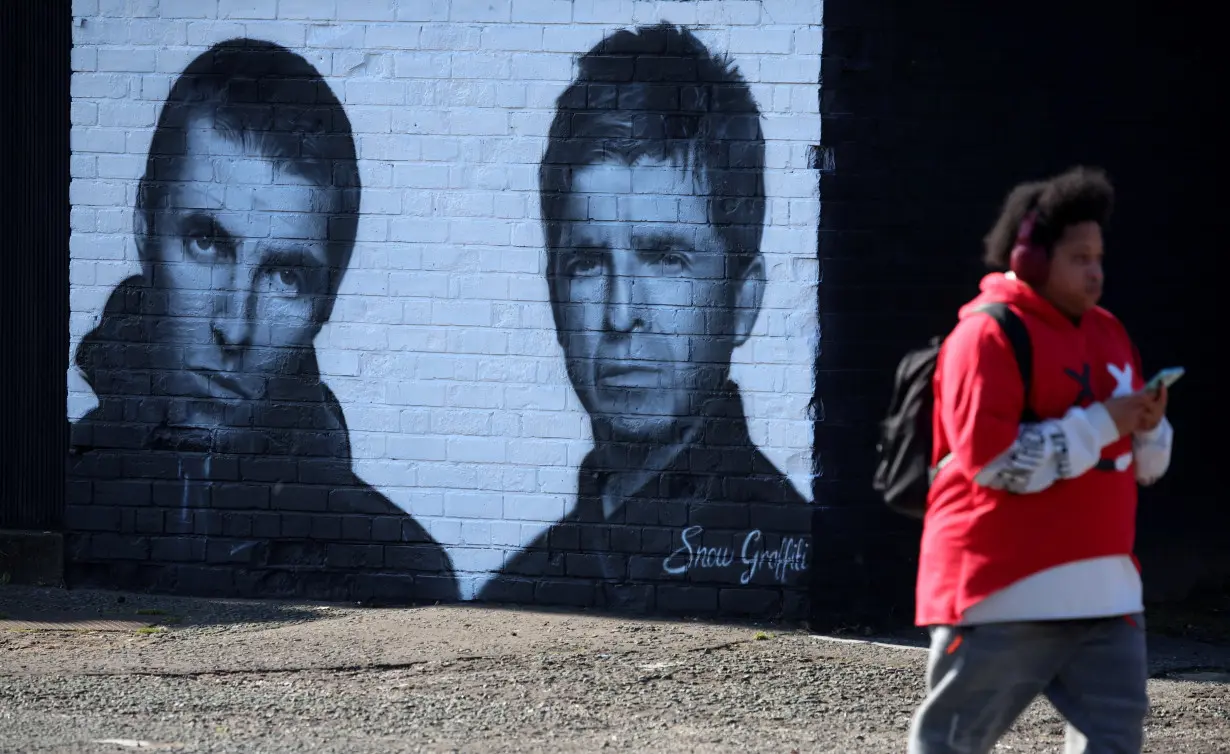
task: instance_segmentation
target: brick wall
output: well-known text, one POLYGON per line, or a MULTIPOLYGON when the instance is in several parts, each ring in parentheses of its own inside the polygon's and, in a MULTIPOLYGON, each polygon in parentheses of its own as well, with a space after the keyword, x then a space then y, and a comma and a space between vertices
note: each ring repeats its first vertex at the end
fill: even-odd
MULTIPOLYGON (((77 444, 69 480, 70 573, 78 581, 192 592, 404 599, 474 598, 523 552, 538 564, 486 595, 502 599, 697 612, 801 613, 810 557, 813 371, 819 336, 816 314, 818 185, 809 157, 819 138, 820 2, 562 0, 78 0, 73 3, 71 321, 68 417, 80 426, 108 424, 77 444), (653 512, 591 527, 577 526, 579 471, 595 446, 591 419, 570 381, 551 309, 537 175, 558 99, 578 74, 578 57, 619 29, 665 22, 685 26, 713 53, 726 53, 750 86, 764 140, 763 300, 749 338, 732 353, 730 375, 741 394, 751 455, 735 457, 723 441, 692 438, 670 463, 686 463, 687 484, 710 484, 679 515, 653 512), (362 188, 354 246, 331 313, 312 340, 320 378, 337 400, 319 399, 316 419, 309 399, 260 383, 280 420, 261 414, 231 423, 318 431, 323 421, 349 445, 346 453, 297 454, 248 438, 224 449, 221 434, 205 427, 205 448, 180 439, 153 446, 147 435, 168 424, 159 404, 191 401, 174 377, 220 336, 205 299, 220 299, 220 262, 189 286, 197 303, 165 294, 186 258, 143 264, 134 208, 164 101, 187 66, 211 46, 237 37, 283 46, 317 70, 350 122, 362 188), (101 332, 105 347, 91 356, 106 374, 88 383, 78 356, 88 334, 101 332), (774 490, 740 498, 731 491, 749 476, 774 490), (103 381, 114 405, 96 395, 103 381), (116 326, 103 316, 109 300, 116 326), (760 569, 745 585, 737 576, 760 569)), ((269 203, 273 222, 248 235, 253 247, 281 237, 277 175, 223 208, 255 217, 269 203)), ((213 165, 191 179, 225 193, 233 170, 256 150, 213 165)), ((285 308, 273 307, 272 320, 248 322, 274 347, 285 308)), ((652 485, 674 478, 645 459, 652 485)), ((655 196, 677 218, 674 197, 655 196)))

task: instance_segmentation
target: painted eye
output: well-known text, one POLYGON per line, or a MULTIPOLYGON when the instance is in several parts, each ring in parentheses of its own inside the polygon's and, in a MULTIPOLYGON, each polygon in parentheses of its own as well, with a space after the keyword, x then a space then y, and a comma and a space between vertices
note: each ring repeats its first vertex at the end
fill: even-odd
POLYGON ((214 259, 218 254, 218 244, 217 239, 212 236, 203 234, 199 234, 188 237, 185 241, 187 253, 194 258, 201 259, 214 259))
POLYGON ((303 290, 303 278, 300 272, 292 268, 274 268, 266 274, 267 288, 274 294, 288 296, 299 296, 303 290))
POLYGON ((654 263, 659 274, 671 275, 680 273, 689 268, 689 259, 686 254, 680 252, 669 250, 663 250, 658 252, 654 263))
POLYGON ((579 276, 589 276, 600 274, 603 265, 601 258, 596 255, 578 255, 569 262, 567 272, 572 275, 579 276))
POLYGON ((686 260, 683 255, 672 252, 667 252, 662 255, 661 262, 664 268, 675 271, 682 270, 686 265, 686 260))

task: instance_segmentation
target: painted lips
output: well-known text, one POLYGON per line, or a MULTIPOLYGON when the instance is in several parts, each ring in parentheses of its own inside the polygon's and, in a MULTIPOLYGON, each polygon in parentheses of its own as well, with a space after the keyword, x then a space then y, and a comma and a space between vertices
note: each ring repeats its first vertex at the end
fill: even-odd
POLYGON ((596 376, 598 383, 607 387, 648 388, 656 388, 660 386, 659 378, 660 370, 640 362, 609 362, 597 364, 596 376))
POLYGON ((202 397, 206 397, 224 400, 254 400, 259 393, 250 385, 245 384, 246 380, 230 374, 205 370, 191 370, 199 389, 198 394, 202 397))

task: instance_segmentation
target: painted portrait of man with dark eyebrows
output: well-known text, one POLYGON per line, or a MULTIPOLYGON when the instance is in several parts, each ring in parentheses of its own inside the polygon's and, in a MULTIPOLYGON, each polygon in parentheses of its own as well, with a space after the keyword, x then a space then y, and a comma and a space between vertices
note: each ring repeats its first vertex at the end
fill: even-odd
POLYGON ((615 32, 579 58, 577 79, 559 96, 540 173, 540 201, 547 247, 547 276, 551 307, 570 382, 591 420, 594 446, 580 467, 576 507, 524 550, 507 554, 504 569, 479 595, 490 600, 562 601, 580 605, 650 609, 663 606, 655 587, 664 584, 703 584, 724 587, 798 585, 809 563, 810 506, 750 439, 739 387, 730 380, 732 350, 748 341, 760 311, 766 280, 761 244, 765 222, 764 141, 757 104, 737 68, 681 27, 662 24, 615 32))
MULTIPOLYGON (((354 248, 361 192, 355 144, 347 114, 325 80, 303 57, 272 43, 237 38, 218 44, 195 58, 177 78, 161 111, 136 197, 134 232, 142 271, 119 284, 107 302, 98 326, 83 339, 76 362, 100 404, 71 428, 70 506, 89 507, 101 530, 150 537, 134 540, 162 553, 153 559, 238 567, 231 593, 289 593, 329 598, 373 589, 392 599, 453 599, 457 592, 448 557, 419 523, 354 474, 350 439, 341 405, 320 374, 313 340, 328 321, 354 248), (345 542, 380 546, 342 547, 345 542)), ((139 559, 139 546, 124 557, 86 535, 75 559, 86 564, 139 559)))

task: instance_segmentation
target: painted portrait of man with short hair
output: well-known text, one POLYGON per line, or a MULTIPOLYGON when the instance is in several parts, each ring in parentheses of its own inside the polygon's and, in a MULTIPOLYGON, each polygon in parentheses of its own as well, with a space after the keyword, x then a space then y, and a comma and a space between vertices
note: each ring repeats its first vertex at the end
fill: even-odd
POLYGON ((757 103, 737 69, 684 28, 664 24, 613 33, 579 59, 576 79, 559 97, 540 171, 540 200, 547 246, 547 277, 552 311, 569 378, 591 421, 595 446, 580 467, 576 508, 521 552, 509 553, 502 573, 485 587, 481 599, 528 600, 652 609, 662 606, 655 586, 674 583, 722 586, 798 585, 809 562, 810 506, 750 439, 739 389, 729 378, 732 351, 747 341, 761 309, 766 277, 761 245, 765 219, 764 142, 757 103))
MULTIPOLYGON (((320 374, 313 341, 329 318, 354 248, 361 190, 354 139, 345 110, 318 71, 300 55, 268 42, 239 39, 219 43, 195 58, 177 78, 161 111, 136 199, 134 230, 142 272, 122 282, 110 296, 99 323, 77 350, 77 363, 100 404, 72 427, 71 476, 83 505, 116 511, 118 532, 153 535, 149 546, 163 549, 161 559, 221 566, 243 565, 234 592, 348 596, 374 588, 378 580, 356 585, 344 570, 400 576, 382 583, 388 598, 455 598, 456 589, 447 555, 416 521, 353 473, 349 435, 341 405, 320 374), (342 542, 382 543, 376 550, 337 547, 342 542)), ((84 553, 83 561, 109 559, 108 552, 84 553)))

